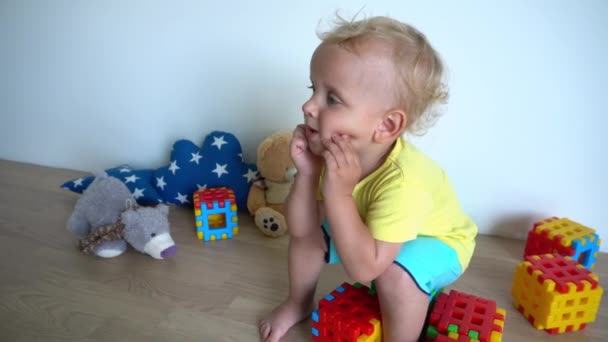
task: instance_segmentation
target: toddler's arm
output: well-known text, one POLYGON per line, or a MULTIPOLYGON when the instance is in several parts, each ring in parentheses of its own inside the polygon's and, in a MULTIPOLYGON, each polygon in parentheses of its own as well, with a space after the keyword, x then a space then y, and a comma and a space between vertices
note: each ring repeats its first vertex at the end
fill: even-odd
POLYGON ((287 223, 290 235, 297 237, 304 237, 310 234, 311 229, 320 229, 321 219, 318 212, 318 207, 316 197, 319 181, 319 177, 312 175, 296 175, 294 183, 286 201, 285 207, 287 223))
POLYGON ((290 154, 298 171, 285 205, 286 216, 289 233, 295 237, 305 237, 312 233, 311 229, 319 229, 320 221, 317 208, 316 194, 318 189, 321 170, 321 162, 320 158, 313 155, 308 146, 308 142, 305 136, 304 129, 304 125, 298 125, 294 131, 293 137, 290 146, 290 154))
POLYGON ((368 282, 378 277, 395 259, 403 244, 380 241, 373 238, 368 228, 362 221, 357 210, 353 197, 334 197, 330 195, 325 198, 325 213, 329 221, 332 238, 343 265, 349 277, 355 281, 368 282))
POLYGON ((347 273, 353 280, 363 282, 370 281, 378 277, 393 261, 404 243, 391 243, 375 240, 366 225, 361 219, 354 199, 352 196, 353 190, 360 179, 362 172, 358 157, 354 152, 348 137, 338 136, 324 142, 327 149, 323 154, 327 169, 323 185, 323 189, 325 208, 325 214, 329 221, 331 234, 338 253, 347 273))

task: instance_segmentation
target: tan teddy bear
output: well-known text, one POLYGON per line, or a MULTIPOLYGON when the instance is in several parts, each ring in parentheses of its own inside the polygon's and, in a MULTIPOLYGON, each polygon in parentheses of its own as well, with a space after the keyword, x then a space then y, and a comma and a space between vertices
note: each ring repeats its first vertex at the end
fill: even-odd
POLYGON ((264 234, 271 237, 278 237, 284 235, 288 229, 284 215, 284 203, 288 195, 295 176, 296 170, 290 155, 290 143, 292 136, 292 132, 277 132, 264 139, 258 147, 257 156, 257 167, 262 178, 253 184, 248 195, 247 206, 250 214, 254 216, 255 223, 264 234))

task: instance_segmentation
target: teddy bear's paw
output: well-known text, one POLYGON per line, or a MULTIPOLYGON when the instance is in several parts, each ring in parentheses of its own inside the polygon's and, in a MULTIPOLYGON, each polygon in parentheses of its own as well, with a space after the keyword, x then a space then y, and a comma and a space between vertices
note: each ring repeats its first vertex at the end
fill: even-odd
POLYGON ((121 241, 108 241, 104 242, 97 246, 95 250, 95 254, 99 257, 106 258, 112 258, 120 255, 124 253, 127 249, 127 242, 119 240, 121 241))
POLYGON ((255 223, 264 234, 271 237, 279 237, 285 234, 287 230, 286 222, 284 216, 279 212, 271 208, 264 207, 257 210, 255 214, 255 223))

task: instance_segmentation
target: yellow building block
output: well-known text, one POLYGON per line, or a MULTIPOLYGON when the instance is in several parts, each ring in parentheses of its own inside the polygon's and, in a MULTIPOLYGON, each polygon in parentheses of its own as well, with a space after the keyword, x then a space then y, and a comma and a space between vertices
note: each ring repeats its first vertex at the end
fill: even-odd
POLYGON ((490 342, 501 342, 502 340, 502 333, 500 332, 494 331, 491 333, 490 342))
POLYGON ((374 330, 372 334, 368 336, 369 335, 363 335, 358 337, 356 342, 381 342, 382 340, 382 330, 380 321, 374 318, 372 318, 369 322, 374 326, 374 330))
MULTIPOLYGON (((505 324, 504 320, 499 319, 495 319, 494 318, 493 323, 499 326, 504 329, 504 324, 505 324)), ((502 317, 506 317, 506 310, 501 308, 497 308, 496 311, 499 315, 502 315, 502 317)))
POLYGON ((454 332, 449 332, 448 335, 449 338, 454 340, 458 340, 460 336, 458 333, 454 332))
MULTIPOLYGON (((534 228, 536 232, 540 234, 544 230, 548 230, 548 236, 552 239, 559 235, 563 236, 562 237, 561 241, 564 246, 571 246, 573 240, 579 240, 584 246, 586 242, 584 236, 592 236, 597 231, 566 218, 562 218, 555 220, 550 220, 534 228)), ((592 237, 592 242, 596 238, 592 237)))
POLYGON ((603 290, 599 284, 597 275, 588 270, 570 258, 552 254, 544 255, 527 257, 525 261, 517 265, 512 286, 512 294, 514 305, 530 322, 535 328, 547 330, 551 333, 561 333, 569 331, 575 331, 585 328, 586 324, 594 322, 602 296, 603 290))

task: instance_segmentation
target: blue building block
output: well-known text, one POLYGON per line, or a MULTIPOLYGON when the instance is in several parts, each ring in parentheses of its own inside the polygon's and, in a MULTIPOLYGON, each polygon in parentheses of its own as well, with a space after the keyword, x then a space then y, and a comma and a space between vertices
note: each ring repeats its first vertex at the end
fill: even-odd
POLYGON ((194 204, 195 221, 197 228, 197 235, 200 240, 209 241, 228 239, 232 238, 234 234, 238 234, 238 220, 235 196, 232 190, 225 187, 215 188, 206 189, 195 192, 193 196, 194 204))

